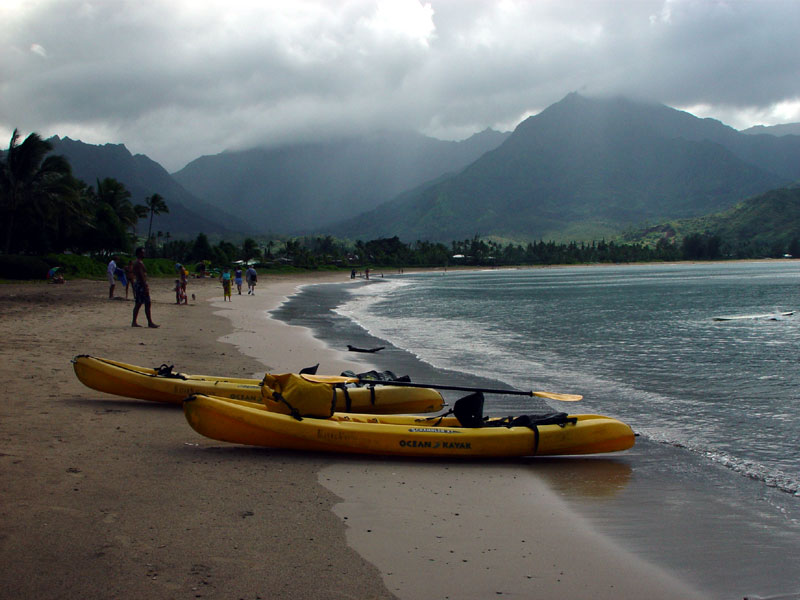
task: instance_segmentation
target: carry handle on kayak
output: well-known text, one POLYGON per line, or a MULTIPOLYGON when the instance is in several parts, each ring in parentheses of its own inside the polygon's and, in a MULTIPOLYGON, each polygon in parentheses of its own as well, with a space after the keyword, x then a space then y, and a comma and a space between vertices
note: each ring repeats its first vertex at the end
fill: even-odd
POLYGON ((418 383, 397 381, 382 381, 352 377, 302 374, 302 377, 311 382, 331 384, 354 383, 374 385, 386 385, 402 387, 427 388, 441 390, 447 390, 473 392, 481 392, 491 394, 533 396, 566 402, 580 401, 584 396, 573 394, 566 394, 536 391, 507 390, 450 385, 418 383))

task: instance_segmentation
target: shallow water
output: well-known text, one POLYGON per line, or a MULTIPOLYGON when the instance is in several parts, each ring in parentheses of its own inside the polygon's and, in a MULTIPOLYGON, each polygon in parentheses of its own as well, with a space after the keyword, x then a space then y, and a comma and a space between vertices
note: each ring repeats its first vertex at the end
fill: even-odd
MULTIPOLYGON (((608 414, 628 422, 640 435, 636 447, 618 460, 631 474, 610 498, 600 500, 576 489, 578 463, 584 479, 604 479, 599 463, 537 461, 535 466, 564 498, 592 518, 598 527, 714 592, 712 597, 800 597, 800 512, 800 418, 796 411, 800 378, 796 365, 800 331, 800 316, 714 322, 713 316, 769 314, 793 310, 800 285, 800 263, 784 262, 565 268, 417 274, 389 277, 367 284, 310 286, 274 313, 277 318, 311 327, 334 347, 387 345, 375 358, 381 367, 412 375, 416 381, 457 382, 470 385, 505 384, 519 388, 584 394, 584 402, 557 409, 608 414)), ((539 402, 512 396, 489 396, 485 407, 490 414, 530 413, 544 406, 539 402)))

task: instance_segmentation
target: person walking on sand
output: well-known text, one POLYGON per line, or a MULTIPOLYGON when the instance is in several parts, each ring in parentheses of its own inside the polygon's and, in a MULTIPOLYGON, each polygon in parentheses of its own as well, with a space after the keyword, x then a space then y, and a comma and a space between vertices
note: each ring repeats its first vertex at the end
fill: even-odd
POLYGON ((248 287, 248 295, 255 295, 255 288, 257 281, 257 272, 251 264, 246 272, 246 279, 248 287))
POLYGON ((143 260, 145 252, 143 247, 138 247, 135 252, 136 260, 133 266, 133 274, 134 278, 133 287, 135 304, 133 310, 132 327, 141 327, 137 322, 138 313, 143 304, 145 308, 145 314, 150 328, 158 328, 159 326, 152 321, 151 312, 151 302, 147 277, 147 272, 143 260))
POLYGON ((231 296, 231 283, 232 285, 230 269, 226 267, 223 271, 219 278, 222 283, 223 289, 223 301, 232 301, 231 296))
POLYGON ((238 291, 238 295, 241 295, 242 291, 242 285, 243 281, 242 276, 242 267, 237 265, 234 270, 234 280, 238 291))
POLYGON ((117 268, 116 261, 116 257, 112 255, 107 267, 107 274, 109 282, 109 299, 113 299, 114 295, 115 283, 115 277, 117 268))

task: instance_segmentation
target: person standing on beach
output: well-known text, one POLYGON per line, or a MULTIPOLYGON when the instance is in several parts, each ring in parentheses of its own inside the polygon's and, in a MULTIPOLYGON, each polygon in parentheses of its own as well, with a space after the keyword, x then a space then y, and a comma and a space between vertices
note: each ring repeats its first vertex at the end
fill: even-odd
POLYGON ((133 267, 133 273, 134 279, 133 283, 134 297, 135 302, 133 310, 132 327, 140 327, 137 322, 138 313, 142 305, 144 305, 149 328, 158 328, 159 326, 152 321, 151 312, 151 302, 147 277, 147 272, 143 260, 145 252, 143 247, 138 247, 135 252, 136 258, 133 267))
POLYGON ((184 266, 180 263, 176 263, 176 271, 179 276, 178 282, 176 288, 176 304, 188 304, 187 293, 187 280, 188 272, 184 266))
POLYGON ((223 271, 219 278, 222 283, 223 289, 223 300, 231 301, 231 283, 232 285, 230 269, 226 267, 223 271))
POLYGON ((125 296, 127 301, 129 292, 129 288, 132 284, 133 278, 133 262, 131 259, 124 268, 126 279, 125 296))
POLYGON ((107 267, 107 272, 109 283, 109 299, 113 299, 114 295, 115 283, 115 277, 117 268, 116 261, 115 262, 116 257, 112 255, 107 267))
POLYGON ((251 264, 246 272, 246 277, 248 288, 248 295, 254 295, 255 291, 255 287, 257 282, 257 272, 251 264))

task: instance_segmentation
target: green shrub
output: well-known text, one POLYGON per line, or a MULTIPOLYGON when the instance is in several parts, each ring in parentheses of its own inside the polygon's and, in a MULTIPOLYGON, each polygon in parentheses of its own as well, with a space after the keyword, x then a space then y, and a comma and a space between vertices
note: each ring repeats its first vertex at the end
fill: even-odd
POLYGON ((23 280, 28 280, 45 279, 50 268, 49 264, 39 257, 18 255, 0 255, 0 278, 4 279, 23 280))
POLYGON ((157 258, 151 259, 145 258, 144 261, 148 276, 156 277, 159 276, 177 276, 175 266, 176 262, 174 260, 162 258, 157 258))
POLYGON ((88 256, 72 254, 50 254, 45 258, 51 266, 57 266, 61 267, 61 273, 66 277, 96 279, 100 279, 104 278, 106 274, 107 264, 88 256))

